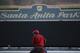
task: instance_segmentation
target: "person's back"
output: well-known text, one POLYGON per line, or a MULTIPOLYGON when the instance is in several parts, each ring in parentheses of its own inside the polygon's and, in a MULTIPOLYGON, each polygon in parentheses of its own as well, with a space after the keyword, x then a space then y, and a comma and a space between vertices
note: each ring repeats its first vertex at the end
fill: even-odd
POLYGON ((37 34, 33 36, 32 42, 35 47, 44 47, 45 45, 45 39, 41 34, 37 34))

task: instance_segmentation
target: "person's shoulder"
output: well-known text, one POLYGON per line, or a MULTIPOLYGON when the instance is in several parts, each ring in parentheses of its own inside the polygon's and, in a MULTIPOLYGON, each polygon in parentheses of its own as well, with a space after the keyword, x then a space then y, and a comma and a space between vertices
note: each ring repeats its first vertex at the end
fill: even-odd
POLYGON ((40 34, 38 35, 42 36, 44 35, 40 34))
POLYGON ((39 33, 40 37, 44 37, 41 33, 40 35, 39 33))

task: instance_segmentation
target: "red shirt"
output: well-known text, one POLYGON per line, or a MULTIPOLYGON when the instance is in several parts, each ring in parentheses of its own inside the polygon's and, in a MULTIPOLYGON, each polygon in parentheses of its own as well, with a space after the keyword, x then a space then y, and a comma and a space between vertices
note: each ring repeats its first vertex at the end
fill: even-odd
POLYGON ((32 42, 35 47, 44 47, 44 46, 46 42, 46 41, 43 35, 39 34, 35 34, 32 38, 32 42))

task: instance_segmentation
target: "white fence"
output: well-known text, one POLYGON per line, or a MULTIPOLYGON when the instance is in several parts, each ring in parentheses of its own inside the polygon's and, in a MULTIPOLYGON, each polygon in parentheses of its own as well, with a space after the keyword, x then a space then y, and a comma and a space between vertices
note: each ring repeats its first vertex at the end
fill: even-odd
MULTIPOLYGON (((80 51, 47 51, 47 53, 80 53, 80 51)), ((0 53, 29 53, 31 51, 0 51, 0 53)))

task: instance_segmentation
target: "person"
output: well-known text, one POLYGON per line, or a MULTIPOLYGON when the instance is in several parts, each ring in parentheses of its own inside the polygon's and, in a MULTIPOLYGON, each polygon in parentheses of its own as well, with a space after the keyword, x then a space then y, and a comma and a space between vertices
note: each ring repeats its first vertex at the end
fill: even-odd
POLYGON ((36 29, 34 30, 33 31, 32 43, 34 47, 30 53, 47 53, 47 51, 45 49, 46 40, 44 36, 40 34, 39 30, 36 29))

